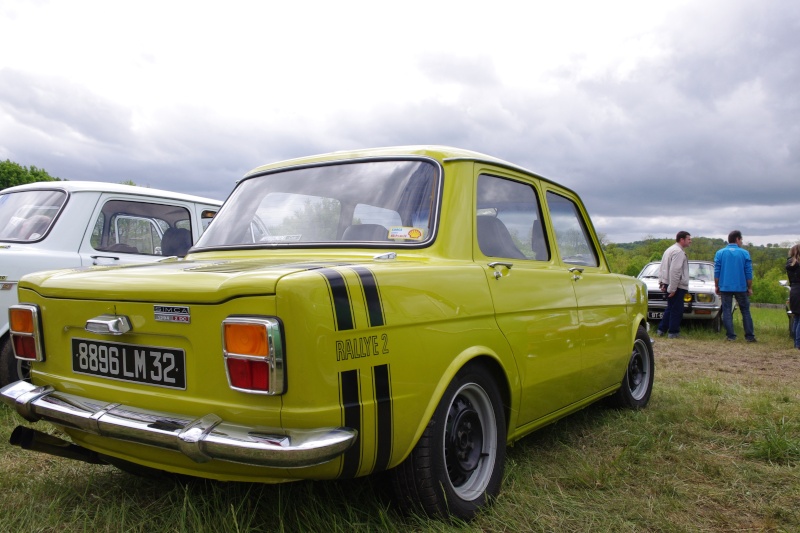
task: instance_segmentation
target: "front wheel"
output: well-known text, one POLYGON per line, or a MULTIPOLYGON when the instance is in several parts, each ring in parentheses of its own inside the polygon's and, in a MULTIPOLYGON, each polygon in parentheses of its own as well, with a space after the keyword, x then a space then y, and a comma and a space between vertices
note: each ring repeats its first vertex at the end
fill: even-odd
POLYGON ((720 310, 714 318, 710 322, 710 326, 713 332, 720 333, 722 328, 722 310, 720 310))
POLYGON ((423 434, 408 458, 391 472, 395 494, 402 507, 407 510, 419 509, 433 517, 451 516, 464 520, 470 520, 478 510, 499 493, 503 475, 506 450, 506 422, 499 389, 491 373, 482 365, 471 365, 461 370, 449 385, 423 434))
POLYGON ((633 409, 639 409, 645 407, 649 401, 652 391, 654 376, 654 355, 651 341, 644 327, 639 326, 627 368, 619 389, 611 398, 611 403, 618 407, 633 409))

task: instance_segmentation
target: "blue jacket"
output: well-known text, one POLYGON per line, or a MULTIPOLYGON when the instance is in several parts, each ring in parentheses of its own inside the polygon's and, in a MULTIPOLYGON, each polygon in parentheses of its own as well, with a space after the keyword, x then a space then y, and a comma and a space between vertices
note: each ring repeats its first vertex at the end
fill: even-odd
POLYGON ((729 243, 726 247, 716 252, 714 260, 715 270, 715 278, 718 282, 720 292, 746 292, 748 289, 748 281, 752 281, 752 263, 749 252, 741 248, 736 243, 729 243))

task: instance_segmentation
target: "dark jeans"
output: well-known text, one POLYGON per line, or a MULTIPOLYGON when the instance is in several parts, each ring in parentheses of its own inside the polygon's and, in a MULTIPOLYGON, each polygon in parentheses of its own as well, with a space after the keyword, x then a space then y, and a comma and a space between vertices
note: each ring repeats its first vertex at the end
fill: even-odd
POLYGON ((673 297, 667 299, 667 305, 660 323, 659 322, 658 331, 667 332, 671 334, 678 334, 680 331, 680 326, 682 319, 684 307, 684 297, 687 291, 684 289, 677 288, 673 297))
POLYGON ((747 292, 722 292, 721 290, 720 295, 722 300, 723 318, 723 324, 726 330, 727 339, 735 339, 736 335, 734 331, 732 312, 733 299, 735 298, 741 313, 746 340, 755 339, 753 322, 750 311, 750 307, 749 296, 747 292))

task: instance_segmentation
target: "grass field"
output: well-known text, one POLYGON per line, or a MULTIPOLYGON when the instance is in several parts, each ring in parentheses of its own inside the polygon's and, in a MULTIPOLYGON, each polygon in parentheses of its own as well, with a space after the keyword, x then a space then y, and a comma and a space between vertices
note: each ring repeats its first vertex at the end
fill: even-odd
POLYGON ((800 531, 800 355, 788 337, 785 313, 776 309, 753 309, 759 343, 745 343, 738 323, 739 342, 726 343, 723 335, 686 324, 681 339, 656 341, 656 382, 650 406, 641 412, 616 411, 597 405, 531 435, 510 449, 503 491, 496 503, 469 525, 446 523, 396 514, 381 477, 341 482, 301 482, 275 486, 137 478, 110 467, 87 465, 5 446, 12 428, 23 421, 6 406, 0 407, 0 481, 4 494, 0 508, 0 531, 106 532, 117 531, 290 531, 499 531, 631 531, 800 531))

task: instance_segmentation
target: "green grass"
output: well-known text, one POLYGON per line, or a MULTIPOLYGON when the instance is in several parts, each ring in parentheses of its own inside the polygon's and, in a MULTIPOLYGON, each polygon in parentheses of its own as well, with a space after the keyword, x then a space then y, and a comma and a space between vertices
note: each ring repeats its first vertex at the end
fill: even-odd
MULTIPOLYGON (((106 532, 117 531, 303 532, 308 531, 607 531, 611 532, 800 531, 800 392, 800 352, 792 348, 782 310, 753 308, 758 344, 724 342, 724 336, 686 323, 681 340, 656 340, 656 383, 650 406, 640 412, 618 411, 597 405, 537 432, 510 447, 503 491, 497 501, 471 524, 448 523, 397 514, 382 477, 339 482, 303 482, 275 485, 137 478, 106 466, 87 465, 0 445, 0 485, 5 493, 0 506, 0 531, 106 532)), ((0 440, 5 441, 21 419, 4 406, 0 410, 0 440)))

